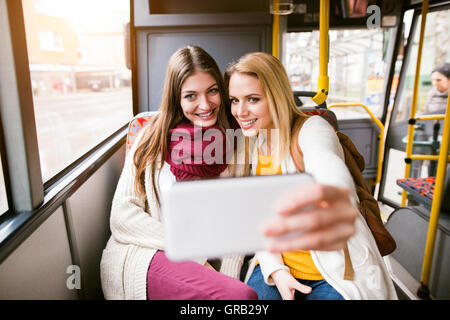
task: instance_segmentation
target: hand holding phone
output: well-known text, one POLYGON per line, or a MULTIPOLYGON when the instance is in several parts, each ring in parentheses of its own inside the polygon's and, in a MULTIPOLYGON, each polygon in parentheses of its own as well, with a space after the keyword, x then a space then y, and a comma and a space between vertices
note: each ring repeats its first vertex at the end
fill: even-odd
POLYGON ((230 254, 249 254, 266 248, 271 239, 263 235, 262 228, 267 221, 276 217, 276 212, 281 202, 289 192, 302 186, 311 185, 314 181, 310 175, 306 174, 264 176, 186 181, 176 183, 162 195, 162 217, 165 234, 166 255, 173 260, 183 260, 201 257, 216 258, 230 254))

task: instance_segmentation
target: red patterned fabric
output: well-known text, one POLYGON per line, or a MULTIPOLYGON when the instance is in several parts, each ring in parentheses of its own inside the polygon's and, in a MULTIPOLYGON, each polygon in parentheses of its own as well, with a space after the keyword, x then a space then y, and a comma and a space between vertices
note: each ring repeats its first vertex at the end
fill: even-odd
POLYGON ((434 191, 435 183, 435 177, 428 177, 426 178, 417 178, 399 179, 397 180, 397 184, 402 187, 407 187, 411 189, 421 195, 428 198, 428 199, 433 200, 434 191))
POLYGON ((152 117, 148 114, 142 114, 142 116, 137 116, 132 120, 131 121, 128 127, 127 140, 127 151, 130 150, 135 138, 137 134, 140 130, 141 129, 148 124, 152 117))

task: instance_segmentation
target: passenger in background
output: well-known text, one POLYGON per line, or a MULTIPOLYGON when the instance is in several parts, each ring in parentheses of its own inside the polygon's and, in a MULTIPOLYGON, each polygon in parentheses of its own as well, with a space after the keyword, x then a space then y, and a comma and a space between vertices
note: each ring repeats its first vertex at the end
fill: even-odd
POLYGON ((255 140, 249 154, 251 175, 287 174, 302 171, 309 173, 316 179, 317 184, 293 191, 280 208, 280 218, 268 223, 264 233, 269 236, 277 236, 291 231, 302 232, 294 237, 273 244, 269 251, 258 252, 249 269, 250 276, 247 283, 256 290, 259 299, 309 299, 313 300, 336 299, 397 299, 396 292, 373 237, 364 219, 356 209, 358 200, 353 179, 346 165, 343 150, 335 131, 328 122, 319 116, 308 117, 296 107, 286 71, 280 61, 268 53, 252 53, 244 56, 228 68, 225 77, 231 103, 231 111, 241 127, 245 135, 255 140), (297 158, 292 157, 291 148, 301 148, 297 158))
POLYGON ((433 113, 440 112, 444 113, 447 106, 448 97, 450 85, 450 63, 442 63, 433 69, 432 74, 432 88, 428 94, 427 107, 427 113, 433 113))
MULTIPOLYGON (((432 88, 428 93, 426 108, 426 113, 437 114, 445 113, 447 107, 449 90, 450 88, 450 63, 442 63, 434 68, 431 75, 432 79, 432 88)), ((438 141, 439 134, 441 127, 442 120, 435 120, 433 127, 432 134, 429 133, 434 141, 438 141)), ((424 160, 428 167, 428 176, 436 176, 437 165, 437 161, 424 160)), ((420 176, 422 165, 422 161, 413 162, 413 166, 412 177, 420 176)), ((420 140, 422 134, 426 140, 429 136, 423 132, 427 130, 425 125, 422 127, 418 127, 418 131, 416 135, 418 140, 420 140)), ((414 147, 414 153, 419 153, 429 154, 430 149, 426 147, 414 147)), ((433 147, 431 150, 432 155, 436 155, 439 147, 433 147)), ((415 199, 411 199, 413 203, 415 199)))
POLYGON ((164 236, 160 213, 160 196, 173 182, 208 177, 230 176, 225 160, 206 164, 201 154, 211 141, 196 141, 196 133, 210 129, 216 129, 224 135, 224 130, 230 127, 227 112, 227 101, 222 75, 214 59, 200 47, 189 46, 176 51, 170 59, 167 68, 163 96, 158 115, 152 119, 152 123, 139 133, 126 159, 113 201, 110 224, 112 235, 103 253, 101 264, 101 277, 103 291, 106 299, 163 299, 167 300, 190 299, 257 299, 255 291, 239 280, 240 272, 244 256, 229 256, 221 260, 220 272, 215 271, 206 259, 184 262, 173 262, 167 259, 164 252, 164 236), (192 138, 179 140, 186 134, 192 138), (200 149, 190 144, 200 143, 200 149), (187 147, 183 144, 186 140, 191 141, 187 147), (187 150, 188 155, 179 153, 187 150), (202 161, 198 162, 198 155, 202 161))

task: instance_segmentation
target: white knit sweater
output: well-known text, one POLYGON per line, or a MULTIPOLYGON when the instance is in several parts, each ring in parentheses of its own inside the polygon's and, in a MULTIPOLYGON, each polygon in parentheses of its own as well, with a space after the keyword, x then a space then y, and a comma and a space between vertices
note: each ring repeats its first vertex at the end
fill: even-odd
MULTIPOLYGON (((133 299, 141 300, 147 298, 147 273, 150 262, 157 250, 164 250, 164 240, 163 227, 160 217, 160 210, 156 200, 156 196, 151 183, 150 168, 146 170, 145 186, 148 202, 148 210, 145 212, 145 202, 137 197, 134 186, 135 178, 135 168, 133 164, 133 156, 143 134, 139 134, 136 139, 126 157, 124 167, 119 180, 112 204, 110 222, 111 236, 103 253, 100 266, 102 287, 105 299, 133 299)), ((222 258, 220 272, 227 275, 238 279, 244 258, 244 255, 235 255, 222 258)), ((170 170, 168 164, 164 163, 161 171, 157 173, 160 194, 176 181, 175 177, 170 170)), ((206 258, 194 260, 202 265, 206 262, 206 258)), ((230 174, 226 169, 220 176, 225 177, 230 174)))

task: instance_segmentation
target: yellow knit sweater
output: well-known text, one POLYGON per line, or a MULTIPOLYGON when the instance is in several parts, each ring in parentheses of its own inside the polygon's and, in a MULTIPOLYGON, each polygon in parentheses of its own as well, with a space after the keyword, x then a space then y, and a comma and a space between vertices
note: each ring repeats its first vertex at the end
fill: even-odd
MULTIPOLYGON (((285 264, 289 267, 291 273, 295 278, 307 280, 320 280, 324 279, 314 264, 309 251, 303 250, 298 251, 282 253, 283 260, 285 264)), ((256 175, 267 175, 282 174, 281 167, 276 168, 272 166, 272 156, 265 156, 260 154, 258 157, 258 163, 256 171, 256 175)))

